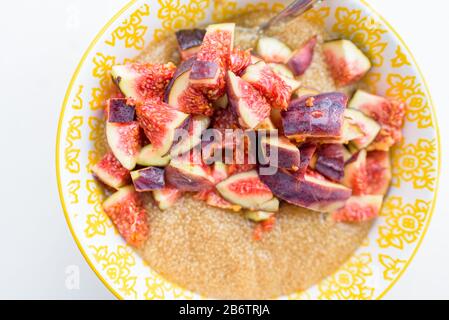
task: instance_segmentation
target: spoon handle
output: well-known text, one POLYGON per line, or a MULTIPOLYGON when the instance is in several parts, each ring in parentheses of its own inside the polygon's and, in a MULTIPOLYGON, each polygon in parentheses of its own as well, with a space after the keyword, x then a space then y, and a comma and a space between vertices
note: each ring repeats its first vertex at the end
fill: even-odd
POLYGON ((283 10, 270 20, 260 25, 259 30, 263 31, 267 29, 273 25, 282 21, 286 22, 300 15, 306 11, 314 6, 316 2, 320 2, 323 0, 295 0, 283 10))

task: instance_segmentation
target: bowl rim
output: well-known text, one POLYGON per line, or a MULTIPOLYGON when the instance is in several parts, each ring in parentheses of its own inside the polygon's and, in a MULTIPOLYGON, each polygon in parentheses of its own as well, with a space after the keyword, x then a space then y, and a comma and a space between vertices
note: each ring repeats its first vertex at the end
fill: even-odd
MULTIPOLYGON (((77 78, 88 56, 101 38, 112 24, 125 12, 136 3, 141 0, 130 0, 116 13, 111 17, 95 36, 84 52, 71 78, 63 100, 58 122, 55 153, 55 165, 58 191, 61 204, 66 222, 72 236, 80 252, 91 269, 96 275, 107 289, 118 299, 122 300, 125 298, 116 291, 98 271, 82 246, 76 234, 69 217, 68 212, 63 193, 60 172, 60 143, 64 116, 70 95, 77 78)), ((379 301, 386 295, 399 280, 405 272, 415 257, 426 235, 434 213, 439 192, 439 188, 441 164, 441 145, 440 132, 433 99, 428 84, 418 63, 409 47, 393 26, 366 0, 358 0, 362 5, 366 7, 376 16, 381 20, 396 37, 401 45, 405 48, 407 53, 410 57, 423 83, 426 96, 429 100, 432 119, 436 136, 437 165, 436 172, 435 188, 431 206, 428 213, 429 217, 427 223, 424 227, 423 232, 414 249, 404 266, 393 281, 374 299, 379 301)))

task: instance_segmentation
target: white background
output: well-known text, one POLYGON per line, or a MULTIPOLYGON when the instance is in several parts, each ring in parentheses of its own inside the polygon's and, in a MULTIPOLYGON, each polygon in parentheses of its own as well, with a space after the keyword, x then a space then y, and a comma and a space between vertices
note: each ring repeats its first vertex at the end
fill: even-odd
MULTIPOLYGON (((110 299, 114 298, 93 273, 79 252, 68 230, 58 197, 55 173, 55 141, 59 112, 68 83, 81 56, 97 32, 127 1, 123 0, 38 0, 3 1, 0 13, 0 199, 0 298, 11 298, 110 299), (66 288, 66 271, 73 266, 80 268, 80 288, 72 291, 66 288)), ((449 1, 435 0, 371 0, 372 5, 397 29, 414 53, 428 81, 437 111, 441 132, 443 151, 447 150, 449 138, 449 48, 447 36, 449 29, 449 1)), ((445 166, 446 154, 443 154, 439 200, 434 217, 426 237, 412 264, 386 297, 390 299, 412 299, 449 298, 449 229, 448 200, 449 176, 445 166)))

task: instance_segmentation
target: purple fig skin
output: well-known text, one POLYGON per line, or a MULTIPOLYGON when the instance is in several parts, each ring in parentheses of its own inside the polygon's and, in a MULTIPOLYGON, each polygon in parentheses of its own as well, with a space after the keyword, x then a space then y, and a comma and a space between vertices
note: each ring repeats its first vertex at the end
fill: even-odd
POLYGON ((296 176, 300 176, 303 177, 306 172, 307 168, 308 168, 312 158, 315 153, 317 149, 317 145, 314 143, 304 143, 299 147, 300 155, 301 159, 298 171, 294 173, 296 176))
POLYGON ((144 192, 156 190, 161 189, 165 187, 164 169, 159 168, 155 167, 147 167, 149 168, 142 169, 137 171, 138 178, 133 177, 133 183, 136 191, 140 192, 144 192))
MULTIPOLYGON (((271 150, 278 153, 278 158, 277 165, 275 164, 278 168, 289 169, 295 168, 299 168, 301 161, 301 157, 299 149, 295 148, 295 150, 285 148, 281 145, 273 145, 273 140, 268 140, 263 147, 265 148, 266 155, 269 160, 271 150)), ((268 162, 271 163, 271 161, 268 162)))
POLYGON ((275 175, 261 175, 260 177, 263 182, 268 186, 275 196, 291 204, 301 207, 307 208, 315 211, 326 212, 335 210, 344 206, 345 202, 351 197, 351 189, 335 187, 323 184, 309 182, 305 179, 299 179, 285 169, 279 169, 275 175))
POLYGON ((284 133, 287 137, 304 137, 337 138, 341 137, 344 116, 344 112, 347 106, 348 98, 345 94, 339 93, 327 93, 311 97, 306 97, 295 99, 290 103, 289 108, 281 113, 284 133))
POLYGON ((209 61, 195 61, 192 66, 191 70, 190 79, 194 80, 211 79, 215 79, 217 76, 218 71, 219 73, 219 67, 217 63, 209 61))
POLYGON ((314 50, 317 43, 317 38, 318 37, 314 36, 302 47, 298 50, 294 52, 287 64, 295 76, 299 76, 304 74, 310 66, 312 62, 314 54, 314 50))
POLYGON ((190 71, 192 67, 196 60, 196 59, 197 58, 193 57, 187 60, 182 62, 178 67, 175 72, 173 77, 168 84, 165 91, 164 96, 164 103, 168 103, 170 92, 175 82, 180 76, 186 72, 190 71))
POLYGON ((316 171, 333 181, 340 182, 343 180, 344 174, 344 169, 345 163, 343 150, 344 146, 340 144, 324 144, 326 145, 321 145, 317 152, 316 171))
POLYGON ((198 29, 194 28, 196 29, 186 29, 180 30, 176 32, 175 33, 178 43, 180 49, 184 51, 185 50, 191 49, 191 48, 200 46, 202 43, 207 30, 203 29, 198 29))
POLYGON ((181 191, 186 192, 197 192, 206 191, 212 189, 214 186, 211 181, 204 177, 186 173, 182 171, 178 168, 173 167, 169 165, 165 170, 165 177, 167 184, 181 191))
POLYGON ((108 106, 108 122, 115 123, 129 123, 135 121, 136 115, 135 110, 135 106, 127 104, 127 99, 119 98, 109 99, 108 106))

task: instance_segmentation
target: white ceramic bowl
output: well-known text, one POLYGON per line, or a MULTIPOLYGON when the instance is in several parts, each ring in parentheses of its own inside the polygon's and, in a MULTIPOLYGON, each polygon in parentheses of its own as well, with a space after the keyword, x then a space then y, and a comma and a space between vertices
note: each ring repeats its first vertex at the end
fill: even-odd
MULTIPOLYGON (((199 296, 168 282, 151 270, 133 250, 125 244, 101 209, 102 191, 93 180, 88 168, 104 152, 103 133, 104 128, 101 107, 109 88, 109 71, 112 65, 133 57, 151 41, 157 41, 164 33, 204 23, 225 19, 237 14, 259 8, 277 10, 288 2, 261 1, 191 0, 167 1, 133 0, 115 15, 100 31, 83 56, 71 80, 62 108, 59 124, 56 153, 57 175, 60 197, 68 224, 76 242, 87 261, 101 280, 118 298, 141 299, 201 298, 199 296)), ((307 13, 307 18, 326 26, 329 32, 351 39, 364 50, 375 66, 367 80, 372 91, 378 94, 401 99, 409 104, 404 132, 405 141, 393 151, 393 183, 380 217, 371 231, 369 237, 349 261, 333 275, 307 291, 280 298, 299 299, 368 299, 381 298, 397 281, 412 260, 428 228, 436 200, 440 156, 437 123, 427 87, 416 63, 407 47, 391 26, 363 0, 328 0, 322 6, 307 13)))

